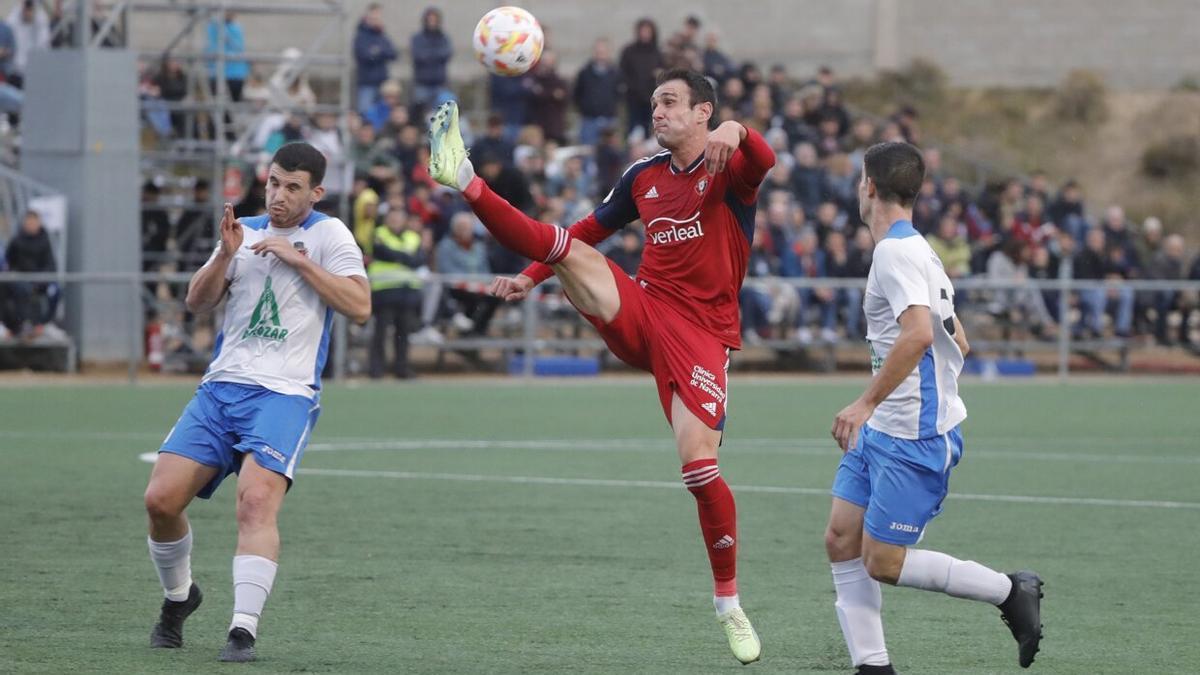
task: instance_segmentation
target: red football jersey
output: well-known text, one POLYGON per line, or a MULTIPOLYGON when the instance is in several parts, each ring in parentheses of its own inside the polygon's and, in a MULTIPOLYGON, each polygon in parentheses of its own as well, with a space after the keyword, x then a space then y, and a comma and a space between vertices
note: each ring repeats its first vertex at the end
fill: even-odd
MULTIPOLYGON (((747 135, 719 175, 710 175, 704 165, 703 154, 684 170, 673 167, 669 150, 640 160, 630 166, 600 206, 590 215, 569 228, 574 237, 593 245, 635 220, 641 220, 646 228, 646 242, 637 279, 649 294, 669 302, 732 349, 740 348, 738 295, 745 276, 754 229, 758 186, 774 161, 774 154, 759 133, 747 128, 747 135)), ((552 273, 548 267, 536 263, 524 272, 538 283, 552 273)))

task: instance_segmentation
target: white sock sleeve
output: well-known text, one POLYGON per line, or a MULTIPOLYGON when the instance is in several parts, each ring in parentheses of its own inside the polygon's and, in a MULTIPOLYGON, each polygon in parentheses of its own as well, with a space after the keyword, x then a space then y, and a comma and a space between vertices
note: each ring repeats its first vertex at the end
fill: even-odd
POLYGON ((860 557, 849 561, 831 563, 837 599, 835 607, 853 666, 866 665, 886 665, 891 662, 886 649, 881 617, 882 597, 880 584, 869 576, 860 557))
POLYGON ((1007 576, 973 561, 962 561, 940 552, 917 549, 908 549, 898 581, 898 585, 945 593, 949 596, 987 602, 997 606, 1006 599, 1011 589, 1011 581, 1007 576))
POLYGON ((463 159, 457 170, 456 176, 458 185, 460 191, 465 191, 467 187, 476 176, 471 160, 468 157, 463 159))
POLYGON ((187 599, 192 581, 190 569, 190 556, 193 539, 191 528, 182 539, 171 542, 157 542, 147 537, 150 556, 155 566, 166 597, 170 600, 178 602, 187 599))
POLYGON ((261 556, 251 555, 237 555, 233 560, 234 600, 234 613, 230 628, 240 627, 245 629, 255 636, 259 619, 266 601, 271 591, 277 568, 277 563, 261 556))

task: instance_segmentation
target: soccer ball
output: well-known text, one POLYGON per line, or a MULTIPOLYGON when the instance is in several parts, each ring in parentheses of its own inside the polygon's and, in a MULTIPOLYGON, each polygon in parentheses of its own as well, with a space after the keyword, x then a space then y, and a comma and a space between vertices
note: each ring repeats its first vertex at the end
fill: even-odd
POLYGON ((543 32, 537 20, 526 10, 510 5, 491 10, 478 22, 473 35, 472 44, 478 60, 492 73, 503 76, 519 76, 530 70, 538 61, 542 53, 544 42, 543 32))

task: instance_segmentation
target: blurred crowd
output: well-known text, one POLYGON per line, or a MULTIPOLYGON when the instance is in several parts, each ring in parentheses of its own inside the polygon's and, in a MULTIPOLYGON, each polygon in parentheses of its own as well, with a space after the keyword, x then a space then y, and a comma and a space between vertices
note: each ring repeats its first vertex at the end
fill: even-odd
MULTIPOLYGON (((837 73, 829 67, 799 74, 782 65, 739 60, 727 50, 723 36, 692 15, 664 38, 653 19, 637 20, 627 41, 594 40, 590 59, 573 74, 560 69, 550 26, 546 50, 534 70, 520 77, 489 76, 486 89, 450 87, 447 66, 458 45, 443 31, 441 10, 429 7, 414 19, 407 43, 395 41, 379 4, 369 4, 355 29, 353 111, 330 110, 315 94, 296 52, 268 74, 239 59, 247 45, 234 13, 211 20, 207 51, 224 54, 223 74, 212 60, 207 65, 211 91, 223 85, 231 100, 250 102, 253 111, 226 121, 234 154, 256 159, 236 213, 247 216, 265 210, 262 170, 273 151, 290 140, 308 140, 331 160, 323 209, 342 214, 375 271, 388 271, 388 282, 375 282, 377 322, 369 372, 405 376, 408 335, 436 343, 447 329, 466 335, 483 334, 498 306, 476 282, 431 290, 425 274, 514 274, 527 262, 498 247, 455 192, 438 187, 427 174, 426 119, 440 102, 464 96, 464 131, 477 172, 497 193, 534 218, 566 226, 591 212, 630 162, 659 150, 648 130, 655 75, 666 67, 684 66, 703 72, 717 84, 720 120, 735 119, 762 132, 780 158, 761 189, 749 273, 742 295, 744 337, 750 344, 764 340, 804 343, 862 337, 861 292, 851 288, 796 288, 788 279, 865 278, 870 265, 873 240, 859 219, 856 189, 866 148, 879 141, 904 140, 924 148, 928 176, 914 210, 914 225, 936 251, 951 277, 1016 282, 1025 279, 1200 279, 1200 260, 1171 226, 1152 218, 1134 224, 1115 203, 1099 213, 1088 211, 1085 187, 1070 179, 1054 185, 1044 173, 971 185, 946 168, 940 149, 923 142, 919 110, 906 106, 878 119, 848 109, 837 73), (385 344, 391 342, 400 357, 385 364, 385 344)), ((1188 343, 1197 300, 1191 293, 1139 292, 1115 285, 1071 295, 1065 317, 1055 291, 960 292, 956 300, 997 325, 1047 339, 1066 329, 1079 338, 1142 335, 1165 344, 1188 343)), ((182 208, 165 208, 153 181, 144 186, 143 239, 149 272, 169 259, 178 271, 195 269, 212 249, 211 184, 198 179, 182 208)), ((186 136, 197 120, 156 103, 193 100, 183 63, 170 57, 140 73, 145 127, 162 140, 186 136)), ((604 242, 601 249, 632 275, 640 264, 643 231, 635 224, 604 242)), ((5 70, 5 30, 0 28, 0 74, 5 70)))

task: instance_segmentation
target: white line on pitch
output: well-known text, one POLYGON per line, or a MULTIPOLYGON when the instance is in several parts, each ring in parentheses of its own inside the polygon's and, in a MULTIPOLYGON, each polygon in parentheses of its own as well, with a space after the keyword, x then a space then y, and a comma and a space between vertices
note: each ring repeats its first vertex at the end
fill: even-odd
MULTIPOLYGON (((531 476, 504 476, 494 475, 389 471, 301 468, 300 473, 310 475, 421 480, 523 484, 589 486, 604 487, 669 489, 680 490, 682 483, 671 481, 643 481, 608 479, 563 478, 531 476)), ((1018 503, 1122 507, 1129 508, 1200 509, 1200 502, 1106 499, 1100 498, 950 493, 949 498, 961 500, 1018 503)), ((731 489, 737 492, 789 494, 829 497, 829 489, 769 486, 735 485, 731 489)))
MULTIPOLYGON (((605 451, 610 452, 663 452, 675 448, 669 439, 629 439, 455 440, 442 439, 358 440, 341 440, 309 444, 307 451, 320 452, 372 451, 475 450, 533 450, 557 452, 605 451)), ((1200 464, 1200 456, 1115 454, 1017 451, 972 447, 969 443, 963 458, 1104 463, 1171 464, 1200 464)), ((799 438, 795 439, 752 439, 730 440, 725 452, 732 453, 838 457, 832 439, 799 438)))

